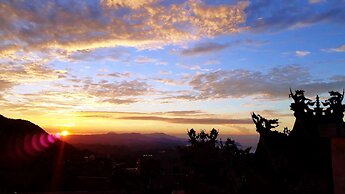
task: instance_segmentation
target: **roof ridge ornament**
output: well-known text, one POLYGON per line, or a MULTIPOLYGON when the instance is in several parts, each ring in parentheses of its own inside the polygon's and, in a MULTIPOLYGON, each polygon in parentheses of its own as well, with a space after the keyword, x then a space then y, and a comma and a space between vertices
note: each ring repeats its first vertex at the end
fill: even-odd
POLYGON ((317 94, 315 102, 304 96, 304 90, 297 90, 293 93, 290 87, 290 92, 289 97, 294 100, 290 107, 294 112, 294 116, 299 118, 312 119, 321 119, 321 121, 327 121, 331 122, 335 121, 340 120, 344 117, 345 105, 341 104, 344 98, 344 92, 345 94, 344 88, 342 93, 335 91, 329 91, 330 97, 324 101, 320 101, 319 95, 317 94), (321 103, 323 106, 322 108, 321 103))

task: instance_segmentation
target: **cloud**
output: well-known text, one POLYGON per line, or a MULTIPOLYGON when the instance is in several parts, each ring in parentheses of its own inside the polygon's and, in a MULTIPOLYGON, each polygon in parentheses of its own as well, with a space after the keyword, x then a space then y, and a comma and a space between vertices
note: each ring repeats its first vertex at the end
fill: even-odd
POLYGON ((39 52, 58 51, 73 52, 83 50, 91 50, 99 48, 116 47, 122 46, 143 49, 149 48, 151 49, 160 48, 167 45, 183 44, 190 41, 197 40, 204 37, 209 38, 219 35, 234 33, 241 30, 240 26, 245 20, 245 15, 243 11, 246 5, 242 3, 234 5, 221 5, 213 6, 205 4, 200 1, 196 1, 190 0, 185 2, 175 3, 155 3, 155 1, 101 1, 96 0, 86 1, 77 1, 69 0, 62 2, 56 0, 48 3, 17 1, 2 2, 0 17, 1 22, 0 27, 1 31, 0 40, 11 45, 7 50, 15 51, 15 49, 35 51, 39 52))
POLYGON ((342 45, 338 47, 334 48, 326 49, 326 51, 337 52, 345 52, 345 44, 343 45, 342 45))
POLYGON ((224 44, 213 42, 209 42, 201 43, 194 45, 194 47, 182 50, 178 53, 183 56, 194 56, 198 55, 207 54, 215 52, 218 52, 228 48, 231 48, 239 46, 253 46, 255 47, 260 46, 267 43, 269 41, 261 41, 249 39, 241 39, 226 43, 222 43, 224 44))
POLYGON ((185 111, 169 111, 162 114, 167 114, 177 116, 188 116, 203 115, 207 114, 206 112, 199 110, 189 110, 185 111))
POLYGON ((20 93, 12 94, 8 93, 9 98, 15 98, 15 100, 12 99, 0 104, 1 106, 7 108, 4 110, 17 111, 22 113, 25 112, 35 112, 35 114, 43 114, 53 110, 56 111, 69 111, 79 107, 92 102, 91 98, 83 93, 79 93, 68 88, 63 91, 59 91, 56 86, 50 84, 50 90, 31 91, 31 93, 27 93, 25 88, 33 86, 27 84, 26 87, 16 87, 24 93, 20 93))
POLYGON ((127 78, 131 77, 132 74, 129 72, 119 73, 121 72, 115 72, 111 73, 107 73, 109 74, 101 73, 100 73, 95 76, 101 77, 112 78, 110 77, 117 78, 127 78))
POLYGON ((186 56, 192 56, 204 54, 215 52, 217 52, 225 49, 230 46, 228 45, 230 44, 222 44, 210 42, 206 43, 202 43, 197 45, 192 48, 188 49, 185 49, 180 52, 181 55, 186 56))
POLYGON ((184 85, 185 83, 185 81, 181 80, 172 79, 164 78, 155 78, 157 79, 153 79, 157 82, 162 83, 168 85, 176 86, 180 85, 184 85))
POLYGON ((293 113, 283 112, 275 110, 263 109, 265 110, 256 110, 252 112, 261 113, 259 114, 264 115, 266 116, 278 118, 286 117, 290 117, 294 114, 293 113))
POLYGON ((81 114, 81 116, 94 115, 112 115, 113 118, 119 117, 120 114, 122 118, 124 115, 129 116, 127 115, 134 116, 139 116, 137 115, 144 116, 162 115, 173 116, 182 116, 186 117, 205 116, 215 116, 213 115, 208 113, 200 110, 177 110, 177 111, 157 112, 131 112, 111 111, 85 111, 77 112, 81 114))
POLYGON ((289 88, 298 89, 304 89, 310 94, 314 95, 332 90, 341 90, 345 84, 345 80, 338 76, 330 78, 327 80, 314 79, 308 70, 298 65, 288 65, 286 66, 270 68, 266 73, 259 71, 253 71, 241 69, 231 70, 233 71, 221 70, 213 72, 196 74, 189 83, 189 85, 193 90, 183 94, 173 95, 162 98, 165 100, 185 100, 189 101, 226 98, 236 98, 249 97, 264 99, 286 99, 288 94, 289 88))
POLYGON ((20 83, 25 83, 36 82, 46 80, 55 80, 59 79, 64 78, 67 76, 68 72, 65 70, 56 70, 49 65, 42 63, 28 62, 30 63, 18 64, 4 64, 0 66, 0 79, 7 80, 7 81, 19 84, 20 83))
POLYGON ((308 51, 295 51, 295 55, 299 57, 303 57, 308 55, 312 53, 308 51))
POLYGON ((101 0, 101 4, 104 6, 116 8, 124 7, 133 9, 137 9, 142 7, 145 6, 150 5, 158 1, 156 0, 151 0, 137 1, 119 0, 101 0))
POLYGON ((136 121, 134 120, 143 121, 156 121, 169 123, 180 124, 219 125, 236 126, 245 125, 249 124, 250 125, 254 124, 250 118, 224 118, 230 115, 215 114, 211 114, 203 111, 197 110, 176 110, 178 111, 156 112, 128 112, 106 111, 89 111, 75 112, 79 117, 96 118, 101 118, 117 120, 129 120, 136 121))
POLYGON ((3 96, 7 90, 8 90, 14 86, 14 83, 4 80, 1 80, 0 78, 0 100, 3 100, 3 96))
POLYGON ((162 75, 170 75, 173 73, 171 71, 163 70, 159 71, 159 74, 162 75))
POLYGON ((205 62, 204 65, 218 65, 222 63, 218 60, 209 60, 205 62))
POLYGON ((174 102, 175 100, 188 101, 193 101, 200 100, 200 97, 198 95, 188 94, 184 94, 180 95, 172 95, 160 98, 160 100, 164 100, 164 103, 171 103, 172 101, 174 102))
POLYGON ((177 63, 176 66, 186 69, 194 71, 209 71, 209 69, 206 69, 205 67, 205 69, 198 65, 187 65, 179 63, 177 63))
POLYGON ((0 46, 0 57, 4 57, 12 54, 16 52, 19 48, 19 46, 15 45, 11 44, 13 45, 6 45, 0 46))
POLYGON ((317 4, 325 1, 323 0, 309 0, 309 3, 312 4, 317 4))
POLYGON ((111 48, 113 49, 105 48, 97 48, 99 49, 94 49, 80 50, 73 52, 62 52, 63 57, 73 62, 78 61, 90 61, 107 60, 117 62, 115 61, 119 61, 124 57, 128 57, 129 53, 123 49, 119 48, 111 48))
POLYGON ((253 124, 252 120, 250 119, 229 119, 209 118, 172 118, 156 116, 130 116, 126 117, 121 117, 118 119, 131 120, 145 120, 160 121, 172 123, 183 124, 200 124, 219 125, 238 124, 253 124))
POLYGON ((134 62, 139 64, 143 64, 150 63, 160 65, 165 65, 168 63, 161 61, 160 61, 157 59, 152 58, 144 56, 140 56, 136 58, 134 62))
MULTIPOLYGON (((142 101, 138 96, 144 96, 150 94, 152 89, 151 86, 144 82, 135 80, 131 81, 115 81, 99 80, 95 81, 88 77, 82 78, 72 76, 68 76, 68 78, 58 82, 53 81, 45 82, 31 82, 15 83, 16 90, 11 93, 7 92, 6 99, 11 99, 6 105, 6 109, 10 110, 14 108, 17 110, 22 106, 21 111, 27 110, 25 111, 35 110, 46 111, 54 107, 59 110, 76 110, 80 108, 84 109, 88 107, 91 108, 118 105, 127 105, 142 101)), ((0 89, 11 89, 12 83, 10 85, 7 80, 6 82, 0 81, 0 89)), ((4 104, 0 104, 3 108, 4 104)))
POLYGON ((99 103, 123 104, 129 104, 134 103, 142 101, 134 97, 144 96, 153 93, 153 89, 151 85, 143 81, 134 80, 130 81, 125 80, 123 81, 117 81, 109 82, 105 80, 101 80, 97 82, 94 82, 90 80, 84 79, 79 87, 80 92, 86 94, 84 95, 90 96, 94 99, 99 103))
POLYGON ((108 99, 102 100, 102 102, 105 102, 113 104, 130 104, 138 102, 138 100, 134 99, 120 99, 114 98, 110 98, 108 99))
POLYGON ((0 91, 3 92, 3 91, 8 89, 12 87, 13 85, 13 83, 3 80, 0 80, 0 91))
POLYGON ((290 29, 303 27, 311 25, 318 23, 326 23, 324 22, 341 24, 344 22, 345 14, 345 6, 344 2, 340 0, 330 1, 325 1, 323 4, 314 2, 313 6, 309 6, 309 2, 303 2, 299 0, 291 0, 288 2, 284 1, 266 0, 265 1, 259 0, 252 0, 249 5, 245 10, 247 16, 246 25, 249 26, 252 31, 257 32, 268 31, 268 32, 285 30, 290 29))

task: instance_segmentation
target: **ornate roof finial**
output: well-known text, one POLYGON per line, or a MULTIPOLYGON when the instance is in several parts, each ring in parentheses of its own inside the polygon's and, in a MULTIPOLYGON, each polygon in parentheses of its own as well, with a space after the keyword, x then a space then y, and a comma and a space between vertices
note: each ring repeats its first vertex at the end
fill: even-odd
POLYGON ((320 104, 321 106, 318 94, 316 97, 316 108, 319 109, 320 109, 320 104))

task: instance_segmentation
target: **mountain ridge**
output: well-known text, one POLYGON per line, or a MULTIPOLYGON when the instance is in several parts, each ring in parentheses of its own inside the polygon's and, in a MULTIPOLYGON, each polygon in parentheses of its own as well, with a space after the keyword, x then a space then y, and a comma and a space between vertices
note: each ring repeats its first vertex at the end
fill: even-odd
POLYGON ((163 144, 170 145, 183 145, 187 143, 187 140, 163 133, 152 133, 148 134, 138 133, 122 133, 108 132, 110 133, 100 134, 76 135, 70 135, 64 138, 65 141, 71 144, 96 144, 124 146, 135 146, 151 144, 152 145, 165 145, 163 144))

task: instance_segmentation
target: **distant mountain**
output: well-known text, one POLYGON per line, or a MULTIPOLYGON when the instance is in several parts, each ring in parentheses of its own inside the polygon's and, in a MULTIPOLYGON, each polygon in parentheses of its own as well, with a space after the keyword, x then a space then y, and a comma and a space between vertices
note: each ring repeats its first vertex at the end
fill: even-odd
POLYGON ((111 133, 104 134, 82 135, 72 135, 65 137, 65 141, 71 144, 99 144, 103 145, 122 146, 130 147, 145 146, 155 146, 168 147, 182 145, 187 145, 187 139, 180 138, 162 133, 140 134, 142 133, 115 133, 111 132, 111 133))

